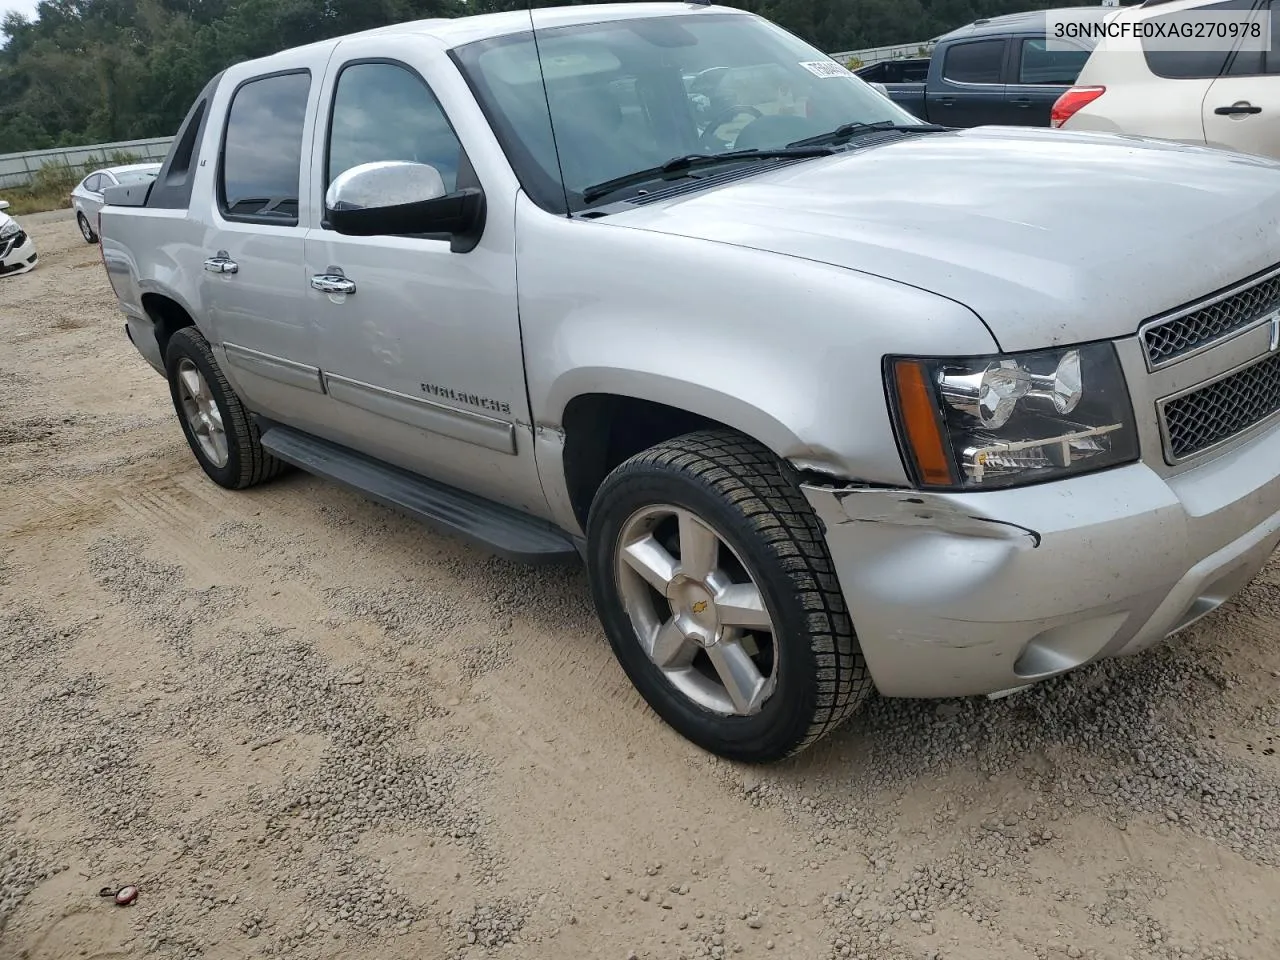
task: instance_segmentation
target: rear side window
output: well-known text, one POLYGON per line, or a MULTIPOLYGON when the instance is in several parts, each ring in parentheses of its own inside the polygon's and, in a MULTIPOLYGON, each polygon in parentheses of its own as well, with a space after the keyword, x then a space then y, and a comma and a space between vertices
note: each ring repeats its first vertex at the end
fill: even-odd
POLYGON ((341 172, 361 164, 384 161, 405 161, 432 165, 438 170, 448 193, 455 190, 461 151, 461 144, 434 95, 425 82, 409 69, 390 62, 353 63, 343 69, 338 79, 334 96, 327 157, 327 187, 341 172))
POLYGON ((300 179, 304 125, 311 82, 309 72, 299 72, 272 76, 250 81, 240 86, 232 97, 224 139, 219 188, 221 210, 227 218, 293 225, 298 222, 300 179))
MULTIPOLYGON (((1230 52, 1222 49, 1194 50, 1160 49, 1160 45, 1144 38, 1142 42, 1144 58, 1150 71, 1157 76, 1168 79, 1215 79, 1222 74, 1230 52)), ((1252 9, 1255 0, 1223 0, 1223 1, 1180 13, 1150 18, 1155 23, 1168 22, 1184 25, 1196 14, 1207 11, 1214 12, 1245 11, 1252 9)))
POLYGON ((1262 10, 1271 12, 1271 32, 1270 51, 1251 50, 1238 52, 1228 69, 1228 76, 1247 76, 1280 75, 1280 0, 1271 0, 1262 10))
POLYGON ((1026 85, 1060 85, 1069 86, 1074 84, 1090 55, 1091 50, 1083 47, 1070 50, 1049 50, 1047 40, 1043 38, 1031 38, 1022 40, 1017 82, 1026 85))
POLYGON ((952 45, 946 52, 943 68, 943 79, 959 83, 982 84, 1001 84, 1006 43, 1005 39, 993 39, 952 45))

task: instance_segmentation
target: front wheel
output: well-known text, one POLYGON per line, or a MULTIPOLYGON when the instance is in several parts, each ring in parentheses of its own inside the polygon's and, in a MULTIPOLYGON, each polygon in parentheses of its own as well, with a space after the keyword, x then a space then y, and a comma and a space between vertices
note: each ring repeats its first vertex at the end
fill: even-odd
POLYGON ((830 559, 820 523, 800 491, 793 469, 762 446, 731 431, 715 430, 687 435, 649 449, 620 465, 603 483, 594 500, 588 523, 588 564, 595 603, 618 661, 649 705, 684 737, 717 755, 746 762, 768 762, 801 751, 838 726, 862 703, 872 686, 830 559))
POLYGON ((82 235, 86 242, 92 244, 98 242, 98 236, 90 224, 87 218, 83 212, 77 212, 77 222, 82 235))

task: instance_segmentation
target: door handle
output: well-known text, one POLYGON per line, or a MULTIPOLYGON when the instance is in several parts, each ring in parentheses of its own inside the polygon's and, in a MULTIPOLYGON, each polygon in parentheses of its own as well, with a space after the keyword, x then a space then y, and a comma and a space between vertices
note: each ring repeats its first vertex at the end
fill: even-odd
POLYGON ((320 274, 312 277, 310 283, 313 289, 328 294, 342 294, 349 295, 356 293, 356 284, 351 280, 341 275, 335 274, 320 274))
POLYGON ((204 260, 205 270, 213 273, 226 274, 234 274, 238 272, 238 264, 223 254, 204 260))
POLYGON ((952 97, 943 97, 938 100, 939 105, 947 107, 954 106, 956 102, 956 98, 952 97))
POLYGON ((1245 103, 1228 106, 1217 107, 1214 112, 1217 115, 1227 116, 1240 115, 1255 115, 1262 112, 1263 108, 1245 103))
POLYGON ((1010 99, 1010 103, 1021 108, 1029 108, 1032 104, 1032 100, 1028 98, 1010 99))

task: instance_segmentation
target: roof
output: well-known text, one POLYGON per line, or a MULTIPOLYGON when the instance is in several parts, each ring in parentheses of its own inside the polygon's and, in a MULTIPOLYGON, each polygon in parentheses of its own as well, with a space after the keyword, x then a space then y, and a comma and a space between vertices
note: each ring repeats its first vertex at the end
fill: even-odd
POLYGON ((159 162, 146 162, 144 163, 128 164, 104 167, 100 170, 109 170, 114 173, 122 173, 153 169, 157 169, 163 165, 159 162))
POLYGON ((1073 20, 1102 20, 1117 13, 1117 8, 1097 6, 1076 6, 1023 12, 981 19, 952 31, 938 38, 938 42, 959 39, 995 35, 1045 33, 1049 15, 1069 14, 1073 20))
MULTIPOLYGON (((353 37, 388 36, 419 36, 432 38, 445 49, 452 49, 472 42, 526 32, 530 25, 530 12, 526 9, 453 18, 435 18, 392 24, 287 50, 283 54, 305 49, 325 49, 353 37)), ((710 13, 755 16, 741 9, 688 2, 627 2, 539 8, 531 12, 537 30, 652 17, 696 16, 710 13)), ((251 62, 255 67, 271 61, 276 54, 251 62)))

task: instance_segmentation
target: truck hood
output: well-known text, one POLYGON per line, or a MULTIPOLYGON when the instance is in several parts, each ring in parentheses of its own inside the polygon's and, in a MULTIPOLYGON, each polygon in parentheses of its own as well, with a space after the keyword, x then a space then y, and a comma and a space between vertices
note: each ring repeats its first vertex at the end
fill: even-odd
POLYGON ((990 127, 902 138, 788 166, 688 196, 634 208, 602 222, 746 247, 865 272, 927 290, 966 305, 983 320, 1003 350, 1013 351, 1134 334, 1144 319, 1183 305, 1280 262, 1280 163, 1201 147, 1105 134, 1074 134, 1058 130, 990 127))

